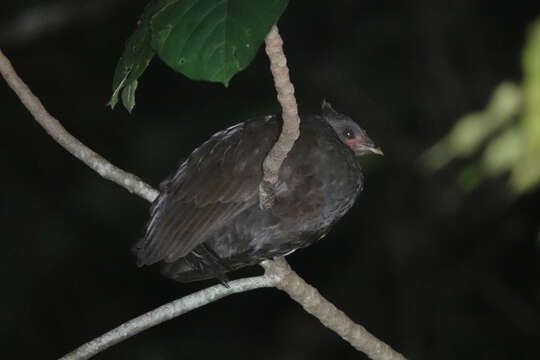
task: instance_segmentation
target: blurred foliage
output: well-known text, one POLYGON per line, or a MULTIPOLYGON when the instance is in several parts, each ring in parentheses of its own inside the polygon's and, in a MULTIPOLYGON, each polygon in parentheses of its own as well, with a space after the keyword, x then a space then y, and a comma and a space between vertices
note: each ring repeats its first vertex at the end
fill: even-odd
POLYGON ((113 79, 113 92, 109 104, 112 108, 116 105, 120 91, 123 105, 130 113, 135 105, 135 92, 139 78, 145 70, 155 53, 171 68, 193 80, 200 80, 223 83, 226 87, 234 75, 245 68, 254 58, 267 33, 280 17, 288 4, 288 0, 270 0, 262 1, 240 0, 154 0, 147 5, 138 23, 137 28, 127 41, 122 55, 118 62, 113 79))
POLYGON ((538 183, 540 179, 540 73, 540 18, 538 18, 531 28, 528 41, 525 47, 522 60, 523 64, 524 78, 523 82, 524 102, 524 112, 522 116, 522 146, 523 150, 519 159, 512 171, 511 183, 516 190, 521 191, 529 189, 538 183))
POLYGON ((467 191, 473 189, 487 178, 509 173, 509 184, 512 191, 518 194, 533 190, 540 182, 540 17, 531 26, 522 56, 523 80, 521 86, 505 81, 495 89, 486 107, 481 111, 468 114, 458 120, 446 136, 425 152, 422 157, 422 163, 428 170, 433 172, 442 168, 452 161, 458 158, 470 159, 458 174, 458 184, 467 191))

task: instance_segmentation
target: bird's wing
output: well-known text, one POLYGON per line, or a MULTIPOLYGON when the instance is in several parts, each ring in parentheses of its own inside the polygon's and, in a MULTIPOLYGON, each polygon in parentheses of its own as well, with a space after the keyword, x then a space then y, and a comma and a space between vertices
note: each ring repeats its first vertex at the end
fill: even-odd
POLYGON ((280 126, 275 118, 266 117, 239 124, 216 134, 192 153, 186 161, 182 163, 173 176, 162 183, 161 193, 152 206, 151 211, 151 219, 147 225, 144 238, 135 245, 134 250, 137 254, 139 265, 149 265, 159 261, 172 262, 187 255, 196 247, 246 209, 256 204, 258 200, 258 187, 262 177, 262 163, 271 146, 277 138, 280 126))

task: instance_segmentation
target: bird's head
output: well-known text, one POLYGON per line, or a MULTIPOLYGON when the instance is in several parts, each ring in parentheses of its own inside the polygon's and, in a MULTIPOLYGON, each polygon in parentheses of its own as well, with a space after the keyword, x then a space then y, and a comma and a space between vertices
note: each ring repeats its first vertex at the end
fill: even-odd
POLYGON ((321 109, 323 118, 330 124, 338 136, 340 140, 352 149, 356 156, 366 155, 371 153, 373 154, 384 155, 381 149, 375 146, 374 142, 370 139, 365 131, 355 122, 349 117, 335 111, 329 103, 324 100, 323 101, 321 109))

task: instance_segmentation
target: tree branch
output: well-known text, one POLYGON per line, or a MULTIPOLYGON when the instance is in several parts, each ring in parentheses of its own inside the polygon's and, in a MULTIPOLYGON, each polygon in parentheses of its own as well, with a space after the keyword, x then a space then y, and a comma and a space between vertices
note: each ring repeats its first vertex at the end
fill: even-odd
POLYGON ((34 118, 45 130, 52 138, 68 151, 103 177, 123 187, 129 191, 151 202, 157 197, 158 192, 135 175, 124 171, 118 168, 86 146, 64 129, 58 120, 48 113, 37 96, 35 96, 29 88, 17 74, 8 58, 7 58, 0 49, 0 72, 10 87, 16 94, 34 118))
POLYGON ((264 178, 259 187, 259 206, 263 209, 268 209, 272 206, 275 195, 275 191, 274 186, 278 179, 279 170, 288 153, 289 153, 299 135, 300 118, 299 118, 296 100, 294 94, 294 87, 289 78, 289 72, 285 55, 283 51, 283 42, 279 34, 277 26, 274 25, 265 39, 266 47, 266 52, 269 58, 271 71, 273 76, 278 100, 282 108, 283 127, 278 140, 274 145, 266 157, 263 163, 264 178))
POLYGON ((270 287, 274 286, 278 280, 276 276, 266 274, 261 276, 241 279, 232 281, 228 283, 229 289, 221 285, 216 285, 199 291, 161 306, 155 309, 137 317, 98 337, 81 346, 72 352, 59 359, 61 360, 82 360, 87 359, 110 347, 131 337, 145 330, 195 309, 203 306, 227 296, 238 293, 264 287, 270 287))
MULTIPOLYGON (((356 324, 342 312, 320 295, 318 291, 303 280, 290 268, 284 258, 275 261, 267 260, 261 264, 265 269, 265 275, 257 277, 230 281, 230 288, 218 285, 205 289, 169 303, 127 322, 80 347, 61 359, 87 359, 105 349, 153 326, 229 295, 262 287, 276 287, 288 293, 292 299, 300 303, 306 311, 317 317, 324 325, 333 330, 357 349, 366 353, 373 360, 403 360, 404 357, 376 338, 360 325, 356 324)), ((56 119, 48 113, 39 100, 17 74, 9 61, 0 50, 0 73, 35 119, 47 132, 55 140, 67 150, 102 176, 122 186, 128 190, 151 202, 157 197, 158 192, 134 175, 121 170, 87 147, 66 131, 56 119)), ((272 187, 276 180, 279 168, 298 135, 298 116, 292 86, 286 74, 287 80, 276 80, 276 86, 283 109, 283 131, 278 142, 285 138, 273 154, 275 146, 265 160, 265 181, 272 187), (291 121, 296 123, 291 130, 288 125, 291 121)), ((279 35, 275 26, 267 38, 267 53, 269 45, 277 38, 280 44, 279 35)), ((273 74, 287 72, 284 58, 277 65, 278 71, 272 70, 273 74)))
POLYGON ((344 313, 327 300, 313 287, 308 284, 294 272, 284 258, 263 261, 261 265, 265 270, 265 274, 261 276, 235 280, 228 283, 229 288, 219 285, 212 286, 166 304, 133 319, 84 344, 72 352, 64 356, 59 360, 83 360, 88 359, 112 346, 125 340, 143 331, 193 310, 230 295, 264 287, 275 287, 285 292, 308 312, 316 317, 327 327, 335 332, 354 347, 374 360, 406 360, 402 355, 396 352, 389 346, 375 337, 363 327, 355 323, 344 313))
POLYGON ((336 307, 319 293, 317 289, 307 283, 295 272, 291 268, 284 258, 279 258, 272 261, 264 261, 260 264, 265 270, 265 274, 280 279, 275 283, 275 287, 287 293, 293 300, 297 302, 309 313, 319 319, 323 325, 337 333, 341 337, 348 342, 356 349, 366 354, 370 359, 377 360, 406 360, 404 356, 394 350, 388 345, 374 336, 362 326, 354 322, 343 312, 336 307))

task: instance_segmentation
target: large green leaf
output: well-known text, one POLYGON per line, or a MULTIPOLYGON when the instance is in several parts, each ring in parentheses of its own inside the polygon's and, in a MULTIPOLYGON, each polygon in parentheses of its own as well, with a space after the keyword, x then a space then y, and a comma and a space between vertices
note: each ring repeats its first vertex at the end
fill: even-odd
POLYGON ((131 112, 135 104, 135 94, 139 78, 147 67, 156 51, 162 60, 174 69, 192 79, 221 82, 227 85, 233 75, 242 70, 251 62, 271 27, 276 22, 287 6, 289 0, 153 0, 146 7, 138 23, 137 28, 127 41, 122 55, 117 65, 113 80, 113 93, 108 104, 114 109, 120 95, 124 107, 131 112))
POLYGON ((152 33, 152 47, 164 62, 177 71, 194 80, 202 80, 220 82, 227 86, 231 78, 238 72, 242 70, 251 62, 269 30, 276 22, 287 6, 289 0, 182 0, 173 1, 156 12, 151 21, 152 33))

